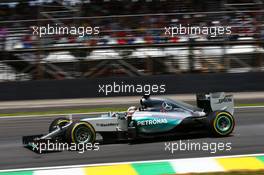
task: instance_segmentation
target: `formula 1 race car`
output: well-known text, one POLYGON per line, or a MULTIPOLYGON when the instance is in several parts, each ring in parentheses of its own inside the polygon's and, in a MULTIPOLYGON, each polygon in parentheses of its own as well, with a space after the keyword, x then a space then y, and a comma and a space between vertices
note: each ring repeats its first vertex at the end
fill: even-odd
POLYGON ((94 117, 88 117, 81 119, 78 121, 72 121, 72 119, 66 118, 57 118, 49 125, 49 133, 45 135, 33 136, 23 136, 23 143, 27 145, 31 143, 49 140, 67 143, 94 143, 100 138, 103 140, 134 140, 139 138, 160 137, 167 135, 171 135, 183 133, 190 133, 201 129, 206 131, 216 137, 227 136, 231 134, 234 128, 235 124, 233 115, 234 111, 233 95, 227 95, 223 92, 213 93, 197 94, 197 107, 191 105, 186 103, 166 98, 153 98, 149 96, 143 96, 140 100, 140 107, 130 107, 127 112, 120 112, 110 113, 94 117))

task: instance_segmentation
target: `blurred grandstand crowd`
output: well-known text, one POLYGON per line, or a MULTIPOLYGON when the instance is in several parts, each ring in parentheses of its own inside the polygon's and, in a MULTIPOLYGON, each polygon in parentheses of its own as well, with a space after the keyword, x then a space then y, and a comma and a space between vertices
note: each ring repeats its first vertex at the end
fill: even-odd
MULTIPOLYGON (((6 49, 21 48, 31 48, 36 46, 38 42, 38 38, 32 34, 32 26, 44 26, 48 24, 58 24, 64 26, 99 26, 101 31, 100 36, 95 38, 90 36, 81 37, 75 36, 55 35, 44 38, 42 42, 47 45, 66 43, 66 44, 77 43, 85 45, 139 44, 145 43, 149 44, 154 43, 174 43, 188 40, 189 36, 176 36, 172 38, 164 35, 164 26, 176 26, 180 24, 184 26, 228 26, 232 27, 232 35, 228 36, 220 36, 216 37, 226 40, 236 40, 240 37, 250 36, 253 39, 264 39, 263 15, 263 5, 256 1, 241 0, 237 1, 221 1, 199 0, 123 0, 109 0, 101 1, 97 0, 83 1, 63 1, 63 3, 53 0, 49 1, 26 1, 7 3, 0 3, 0 37, 6 41, 6 49), (238 5, 245 3, 245 5, 238 5)), ((208 36, 196 36, 198 41, 201 40, 215 39, 208 36)))
MULTIPOLYGON (((213 57, 217 55, 221 57, 224 53, 234 53, 232 49, 222 51, 218 54, 220 46, 214 50, 214 54, 210 51, 201 56, 202 48, 195 51, 190 51, 190 42, 214 42, 215 40, 224 42, 235 41, 250 41, 259 42, 264 41, 264 2, 261 0, 45 0, 29 0, 25 1, 15 0, 4 0, 0 2, 0 50, 4 55, 10 51, 17 51, 21 52, 28 49, 36 49, 36 51, 47 48, 60 48, 63 52, 63 59, 70 61, 72 56, 67 49, 63 50, 64 46, 77 47, 109 46, 111 50, 105 50, 103 54, 100 54, 101 51, 89 51, 90 57, 98 59, 113 58, 122 59, 122 54, 116 52, 115 47, 124 45, 128 46, 141 45, 141 54, 137 54, 138 50, 129 53, 134 58, 143 57, 164 57, 157 49, 152 50, 150 54, 144 53, 144 46, 149 46, 157 44, 169 44, 170 48, 166 48, 169 54, 174 56, 174 58, 178 57, 178 63, 190 64, 193 61, 192 54, 199 52, 198 57, 213 57), (84 27, 93 26, 97 26, 101 29, 99 36, 87 35, 83 37, 78 37, 78 35, 48 35, 40 38, 33 34, 32 26, 45 26, 49 24, 52 25, 69 26, 80 26, 84 27), (194 36, 186 35, 177 35, 173 37, 165 35, 164 27, 169 26, 177 26, 180 24, 183 26, 191 25, 189 26, 209 27, 216 26, 231 27, 232 35, 221 35, 214 37, 207 35, 198 35, 194 36), (172 49, 173 44, 179 43, 187 43, 184 47, 172 49), (183 59, 182 55, 187 57, 183 59)), ((236 53, 241 53, 241 49, 247 53, 259 51, 264 52, 262 43, 249 46, 249 48, 240 48, 236 53)), ((36 60, 38 52, 33 56, 19 55, 19 59, 26 60, 32 57, 36 60)), ((9 62, 0 62, 0 75, 4 64, 15 66, 9 62)), ((46 59, 53 58, 51 53, 47 52, 43 53, 46 59)), ((10 60, 14 61, 14 57, 7 57, 1 56, 1 60, 10 60)), ((191 66, 183 66, 182 70, 187 71, 193 67, 191 66)), ((27 67, 19 71, 30 71, 27 67)), ((39 67, 39 62, 35 64, 39 67)), ((200 63, 200 67, 205 66, 200 63)))

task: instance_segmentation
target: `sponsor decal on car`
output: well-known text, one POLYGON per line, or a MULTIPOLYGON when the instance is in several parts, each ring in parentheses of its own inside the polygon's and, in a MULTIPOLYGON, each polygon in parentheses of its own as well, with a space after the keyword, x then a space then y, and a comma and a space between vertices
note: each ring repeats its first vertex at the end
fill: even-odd
POLYGON ((96 126, 104 127, 113 126, 118 126, 118 123, 96 123, 96 126))
POLYGON ((167 119, 151 119, 153 120, 149 120, 137 121, 137 125, 139 126, 143 126, 152 125, 164 124, 168 123, 167 119))
POLYGON ((217 104, 220 104, 224 102, 232 102, 232 97, 228 96, 225 97, 220 99, 219 99, 217 104))

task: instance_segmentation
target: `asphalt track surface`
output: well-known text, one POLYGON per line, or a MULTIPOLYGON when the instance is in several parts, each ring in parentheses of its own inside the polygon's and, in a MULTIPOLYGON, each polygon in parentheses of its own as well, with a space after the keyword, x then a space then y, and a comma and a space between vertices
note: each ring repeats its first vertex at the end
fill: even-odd
POLYGON ((263 153, 264 151, 264 108, 251 108, 247 109, 236 109, 235 118, 236 116, 236 126, 233 135, 225 138, 212 138, 205 136, 198 135, 183 137, 173 137, 168 140, 146 140, 143 142, 135 144, 122 143, 101 145, 99 151, 87 151, 82 154, 75 151, 67 151, 42 154, 37 154, 23 147, 21 140, 22 136, 36 134, 46 133, 50 123, 54 117, 14 118, 0 118, 0 169, 28 168, 39 167, 56 166, 69 165, 86 164, 133 161, 169 159, 182 158, 204 157, 211 156, 234 155, 242 154, 263 153), (185 143, 189 142, 196 143, 205 143, 209 144, 214 143, 231 143, 232 150, 228 151, 219 151, 214 154, 209 151, 176 151, 172 154, 169 150, 165 151, 165 142, 170 143, 176 143, 179 145, 180 141, 185 143))

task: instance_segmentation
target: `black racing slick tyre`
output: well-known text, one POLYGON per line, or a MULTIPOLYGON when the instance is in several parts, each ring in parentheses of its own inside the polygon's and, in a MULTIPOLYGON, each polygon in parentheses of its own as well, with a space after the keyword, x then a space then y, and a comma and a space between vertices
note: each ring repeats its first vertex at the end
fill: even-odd
POLYGON ((218 137, 224 137, 230 135, 233 131, 235 126, 235 122, 234 118, 229 112, 225 111, 215 111, 211 113, 207 116, 208 122, 209 131, 213 136, 218 137))
POLYGON ((66 124, 70 122, 70 120, 64 117, 59 117, 61 118, 58 118, 52 121, 52 122, 49 127, 49 132, 55 131, 54 130, 58 127, 56 126, 62 127, 66 125, 66 124))
POLYGON ((89 143, 94 143, 96 139, 96 133, 93 127, 90 123, 86 122, 73 122, 71 126, 68 128, 66 132, 66 136, 68 143, 82 144, 89 143))

